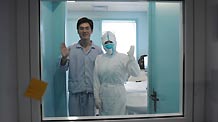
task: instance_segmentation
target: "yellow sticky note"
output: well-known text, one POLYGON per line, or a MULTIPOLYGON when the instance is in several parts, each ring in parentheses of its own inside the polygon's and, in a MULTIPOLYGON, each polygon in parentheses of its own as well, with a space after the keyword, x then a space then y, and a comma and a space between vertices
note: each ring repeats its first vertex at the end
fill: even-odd
POLYGON ((32 78, 27 89, 25 93, 25 96, 36 99, 37 100, 41 100, 42 97, 47 87, 47 83, 43 81, 35 79, 34 77, 33 80, 32 78))

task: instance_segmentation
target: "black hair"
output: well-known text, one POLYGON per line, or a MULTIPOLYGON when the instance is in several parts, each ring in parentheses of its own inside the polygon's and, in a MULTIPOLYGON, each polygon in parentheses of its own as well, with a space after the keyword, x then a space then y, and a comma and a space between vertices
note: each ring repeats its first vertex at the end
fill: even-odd
POLYGON ((90 26, 92 31, 93 29, 93 21, 90 19, 86 17, 84 17, 80 18, 77 22, 77 30, 78 30, 80 25, 84 23, 88 23, 90 26))

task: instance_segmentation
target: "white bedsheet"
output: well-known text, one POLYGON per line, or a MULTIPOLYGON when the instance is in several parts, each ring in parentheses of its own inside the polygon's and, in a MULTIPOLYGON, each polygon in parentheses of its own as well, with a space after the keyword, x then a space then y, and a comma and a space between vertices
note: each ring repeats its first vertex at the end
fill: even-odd
POLYGON ((147 110, 147 81, 138 82, 128 81, 125 85, 126 90, 127 94, 127 109, 128 113, 139 114, 146 114, 147 110))
POLYGON ((126 89, 127 93, 130 92, 147 92, 147 81, 135 82, 137 81, 129 81, 124 84, 126 89))

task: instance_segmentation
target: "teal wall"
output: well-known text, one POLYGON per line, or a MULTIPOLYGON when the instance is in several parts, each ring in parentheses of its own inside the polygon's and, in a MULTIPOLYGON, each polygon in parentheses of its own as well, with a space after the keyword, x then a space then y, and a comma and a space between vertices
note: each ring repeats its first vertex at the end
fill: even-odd
MULTIPOLYGON (((182 86, 180 86, 182 83, 182 57, 182 44, 182 35, 181 23, 182 19, 181 10, 182 10, 180 4, 176 3, 166 4, 168 3, 156 4, 150 1, 149 6, 149 70, 149 94, 151 94, 153 89, 156 91, 160 101, 157 102, 157 113, 175 113, 180 112, 181 98, 180 100, 182 86)), ((150 110, 151 113, 154 113, 153 109, 153 101, 150 101, 152 99, 149 99, 150 110)))
POLYGON ((66 87, 66 73, 62 71, 58 68, 58 58, 60 55, 60 46, 61 42, 64 42, 65 38, 65 13, 66 9, 65 4, 64 2, 55 2, 41 1, 40 6, 40 27, 41 59, 42 64, 41 71, 41 79, 49 83, 43 100, 44 115, 45 117, 60 116, 67 116, 66 87))
MULTIPOLYGON (((67 19, 67 24, 66 28, 67 32, 66 39, 67 44, 69 45, 79 40, 79 37, 76 30, 76 23, 78 19, 79 18, 84 16, 90 18, 94 21, 94 30, 91 38, 94 42, 96 44, 100 46, 101 46, 101 35, 102 37, 101 28, 101 22, 103 19, 114 20, 135 20, 137 24, 137 48, 136 52, 137 56, 136 58, 139 59, 140 56, 144 54, 148 54, 148 25, 147 12, 69 12, 67 19)), ((122 31, 122 28, 119 30, 122 31)))

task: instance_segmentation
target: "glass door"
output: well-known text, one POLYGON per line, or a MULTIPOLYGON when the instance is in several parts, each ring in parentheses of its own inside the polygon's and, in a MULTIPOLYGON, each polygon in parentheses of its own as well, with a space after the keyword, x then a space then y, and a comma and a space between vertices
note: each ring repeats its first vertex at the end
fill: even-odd
POLYGON ((183 71, 184 71, 183 67, 184 63, 183 56, 183 32, 182 23, 183 19, 182 10, 182 2, 170 2, 172 3, 164 2, 149 2, 149 60, 149 67, 148 72, 149 82, 149 113, 180 113, 182 116, 183 100, 183 71))

